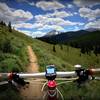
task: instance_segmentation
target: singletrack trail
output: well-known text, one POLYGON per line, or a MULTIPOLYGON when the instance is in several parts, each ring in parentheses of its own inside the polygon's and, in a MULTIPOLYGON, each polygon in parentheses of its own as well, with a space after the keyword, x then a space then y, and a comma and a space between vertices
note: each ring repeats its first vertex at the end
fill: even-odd
MULTIPOLYGON (((20 89, 21 97, 22 95, 23 100, 42 100, 42 94, 41 89, 42 85, 41 82, 33 82, 35 81, 31 78, 27 80, 29 81, 27 82, 30 82, 29 87, 24 89, 20 89)), ((27 71, 28 73, 32 73, 33 72, 34 73, 39 72, 39 67, 37 62, 37 58, 34 52, 33 51, 31 46, 27 46, 28 51, 29 59, 30 62, 28 68, 27 66, 27 71)))

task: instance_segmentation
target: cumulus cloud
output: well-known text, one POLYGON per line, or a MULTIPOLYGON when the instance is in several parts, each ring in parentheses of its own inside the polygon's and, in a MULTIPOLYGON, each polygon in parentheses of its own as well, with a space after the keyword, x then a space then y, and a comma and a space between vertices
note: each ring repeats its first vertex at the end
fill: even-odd
POLYGON ((42 23, 44 25, 52 25, 65 26, 78 25, 83 25, 85 23, 76 22, 72 22, 68 20, 63 20, 65 19, 61 18, 56 17, 58 18, 44 16, 42 15, 38 15, 34 17, 36 18, 36 20, 38 23, 42 23))
POLYGON ((68 23, 70 22, 63 20, 65 19, 59 18, 46 18, 49 20, 44 21, 48 24, 53 25, 59 25, 63 26, 71 23, 68 23))
POLYGON ((71 16, 73 16, 73 14, 69 12, 63 11, 56 11, 58 10, 54 11, 54 13, 50 13, 45 16, 50 17, 57 17, 55 18, 59 17, 57 18, 63 18, 71 16))
POLYGON ((23 23, 17 24, 13 24, 13 27, 18 28, 32 29, 34 28, 38 30, 42 30, 53 29, 61 31, 65 31, 63 27, 62 26, 67 25, 71 24, 69 25, 74 25, 75 23, 74 24, 68 21, 64 22, 64 20, 57 18, 58 19, 51 18, 50 17, 48 21, 47 19, 44 23, 42 22, 38 22, 37 24, 37 22, 33 24, 29 23, 23 23), (53 21, 53 22, 52 23, 52 21, 53 21))
POLYGON ((0 3, 0 20, 2 20, 6 22, 10 22, 9 21, 13 22, 17 22, 21 21, 22 22, 32 19, 33 17, 32 13, 28 11, 25 11, 21 9, 16 10, 11 8, 7 6, 8 5, 4 3, 0 3))
POLYGON ((8 21, 9 20, 13 19, 11 15, 12 15, 12 13, 11 8, 10 8, 4 3, 0 3, 0 20, 8 21))
POLYGON ((98 0, 74 0, 73 3, 77 5, 79 7, 84 7, 87 6, 85 7, 92 6, 98 4, 100 4, 100 1, 98 0))
POLYGON ((35 29, 40 31, 47 30, 54 30, 61 31, 65 31, 64 26, 72 26, 76 25, 81 26, 79 25, 84 25, 84 23, 76 22, 72 22, 68 20, 64 20, 63 18, 73 15, 71 13, 63 11, 58 12, 57 10, 52 13, 41 15, 37 15, 33 18, 35 18, 35 22, 33 23, 23 23, 12 25, 16 28, 20 28, 18 29, 22 28, 29 29, 35 29), (63 14, 65 15, 62 15, 63 14))
POLYGON ((32 29, 33 28, 33 24, 29 23, 19 23, 17 24, 13 24, 13 27, 18 28, 25 28, 32 29))
POLYGON ((35 6, 35 4, 36 3, 32 2, 27 3, 32 6, 35 6))
POLYGON ((36 31, 32 33, 32 36, 33 38, 40 37, 44 36, 46 33, 41 31, 36 31))
POLYGON ((56 25, 44 25, 43 27, 38 29, 39 30, 49 30, 47 29, 54 30, 61 31, 65 31, 65 30, 62 26, 56 25))
POLYGON ((33 2, 28 1, 30 0, 15 0, 19 3, 23 2, 22 3, 24 2, 32 6, 35 6, 35 3, 33 2))
POLYGON ((79 11, 81 17, 88 18, 89 20, 93 20, 97 18, 98 17, 100 17, 100 9, 97 9, 93 10, 89 8, 83 7, 84 8, 80 8, 79 11))
POLYGON ((31 29, 36 28, 36 29, 44 27, 43 26, 43 24, 39 23, 33 23, 35 24, 29 23, 16 23, 18 24, 13 24, 13 27, 18 28, 22 28, 31 29))
POLYGON ((20 10, 15 10, 12 15, 15 17, 16 17, 20 19, 29 20, 33 18, 33 16, 31 12, 27 11, 25 12, 24 10, 18 9, 20 10))
POLYGON ((15 29, 18 30, 18 31, 23 33, 34 38, 43 36, 47 33, 41 31, 37 31, 33 32, 29 30, 23 30, 15 29))
POLYGON ((66 21, 60 18, 54 19, 56 18, 50 18, 49 20, 45 20, 44 24, 42 21, 42 23, 40 22, 37 23, 37 22, 33 24, 31 23, 23 23, 17 24, 13 24, 13 27, 18 29, 22 28, 29 29, 36 29, 41 31, 50 29, 53 30, 61 31, 65 31, 66 30, 62 27, 67 26, 79 25, 83 25, 85 23, 76 22, 72 22, 68 20, 66 21))
POLYGON ((43 27, 43 23, 34 23, 33 26, 33 28, 37 28, 35 29, 42 28, 43 27))
POLYGON ((74 31, 78 31, 79 29, 79 27, 75 26, 74 29, 74 31))
POLYGON ((73 8, 73 5, 72 4, 68 4, 67 7, 69 8, 73 8))
POLYGON ((64 27, 63 29, 64 26, 70 26, 77 25, 81 26, 79 25, 84 25, 84 23, 76 22, 72 22, 68 20, 63 20, 65 19, 61 18, 56 17, 58 18, 49 17, 41 15, 37 15, 36 17, 35 15, 36 21, 36 22, 41 23, 42 23, 42 27, 37 29, 40 30, 46 30, 50 29, 60 31, 65 31, 64 27))
POLYGON ((85 26, 86 29, 91 28, 99 29, 100 31, 100 19, 92 22, 87 23, 85 26))
POLYGON ((62 4, 56 1, 40 1, 36 3, 36 6, 46 11, 49 10, 55 10, 63 8, 64 8, 66 7, 62 4))

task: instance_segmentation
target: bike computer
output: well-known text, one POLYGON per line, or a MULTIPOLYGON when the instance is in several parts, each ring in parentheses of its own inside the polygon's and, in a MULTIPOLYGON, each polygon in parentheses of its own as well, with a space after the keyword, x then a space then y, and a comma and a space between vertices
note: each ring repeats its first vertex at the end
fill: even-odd
POLYGON ((56 77, 56 72, 55 65, 49 65, 47 66, 46 67, 46 74, 45 75, 48 80, 54 80, 56 77))

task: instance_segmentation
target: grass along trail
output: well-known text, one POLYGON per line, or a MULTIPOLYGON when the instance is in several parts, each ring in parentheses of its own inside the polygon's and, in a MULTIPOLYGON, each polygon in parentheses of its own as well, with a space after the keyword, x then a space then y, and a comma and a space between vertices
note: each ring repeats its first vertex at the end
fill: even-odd
MULTIPOLYGON (((31 78, 27 80, 29 81, 27 82, 31 82, 30 83, 29 87, 25 89, 21 89, 20 94, 21 92, 21 96, 23 97, 23 100, 42 100, 41 97, 42 99, 42 94, 41 89, 42 85, 41 82, 33 82, 35 81, 31 78)), ((33 51, 31 46, 27 46, 29 58, 30 63, 29 64, 28 69, 27 67, 27 72, 32 73, 33 72, 34 73, 39 72, 39 67, 37 62, 37 58, 34 52, 33 51)))

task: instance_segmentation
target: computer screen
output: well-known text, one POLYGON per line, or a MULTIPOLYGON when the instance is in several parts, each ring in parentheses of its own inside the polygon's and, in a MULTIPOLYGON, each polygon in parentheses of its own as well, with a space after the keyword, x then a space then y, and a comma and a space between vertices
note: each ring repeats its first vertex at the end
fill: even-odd
POLYGON ((51 74, 54 73, 55 73, 54 70, 54 68, 49 68, 48 70, 47 68, 47 73, 51 74))

